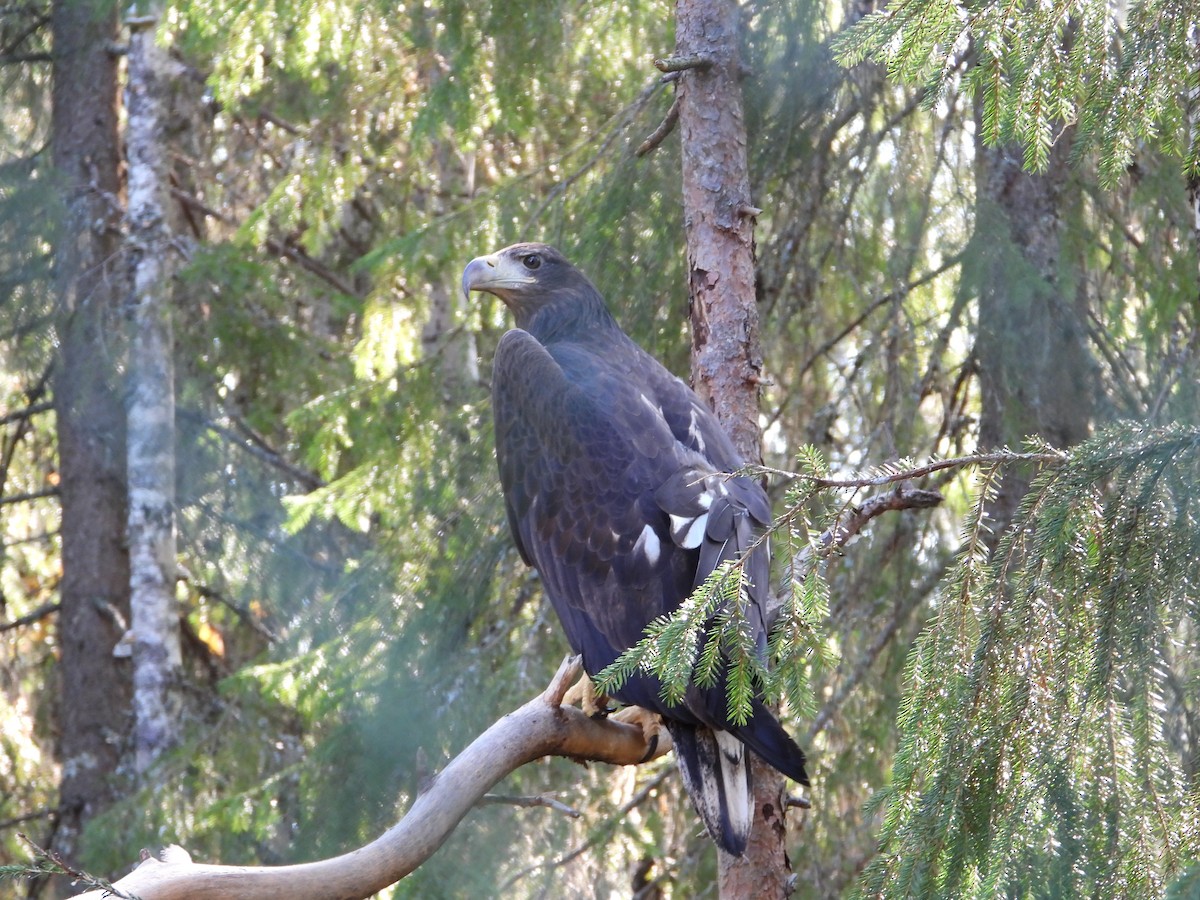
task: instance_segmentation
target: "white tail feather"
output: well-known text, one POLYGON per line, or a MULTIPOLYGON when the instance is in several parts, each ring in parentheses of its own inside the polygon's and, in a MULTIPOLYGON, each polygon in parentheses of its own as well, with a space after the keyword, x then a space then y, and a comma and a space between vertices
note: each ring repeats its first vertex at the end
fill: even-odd
POLYGON ((713 731, 719 752, 718 769, 724 784, 724 792, 730 824, 735 834, 745 837, 750 832, 753 800, 751 795, 745 747, 737 737, 724 731, 713 731))
POLYGON ((677 758, 687 791, 713 839, 728 852, 738 856, 743 852, 752 823, 753 807, 748 759, 745 747, 735 735, 701 726, 675 725, 668 720, 667 725, 675 741, 677 758))

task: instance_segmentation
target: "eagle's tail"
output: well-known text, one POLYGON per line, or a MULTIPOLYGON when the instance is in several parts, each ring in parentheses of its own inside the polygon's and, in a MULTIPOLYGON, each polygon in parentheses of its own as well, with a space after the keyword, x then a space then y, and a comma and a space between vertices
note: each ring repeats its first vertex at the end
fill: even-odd
POLYGON ((744 852, 753 818, 753 788, 747 750, 747 746, 774 768, 803 785, 809 785, 804 754, 767 707, 756 701, 751 718, 746 725, 725 731, 667 720, 686 789, 714 841, 729 853, 739 857, 744 852))
POLYGON ((753 705, 751 716, 744 726, 731 726, 730 730, 743 743, 774 768, 802 785, 809 785, 805 754, 786 731, 773 712, 760 700, 756 700, 753 705))
POLYGON ((739 856, 744 852, 752 821, 753 807, 752 785, 746 749, 742 742, 729 732, 717 731, 702 725, 693 725, 667 720, 685 787, 714 841, 728 853, 739 856))

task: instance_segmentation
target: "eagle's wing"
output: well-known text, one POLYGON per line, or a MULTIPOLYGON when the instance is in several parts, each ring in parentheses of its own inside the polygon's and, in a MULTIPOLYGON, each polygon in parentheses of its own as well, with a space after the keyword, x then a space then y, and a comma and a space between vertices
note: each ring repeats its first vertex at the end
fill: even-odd
POLYGON ((522 330, 512 330, 503 337, 494 356, 493 397, 497 454, 510 524, 523 557, 538 568, 574 649, 583 654, 585 667, 594 674, 639 640, 647 623, 676 607, 690 589, 694 575, 687 555, 671 541, 670 518, 658 505, 654 493, 679 467, 675 440, 659 412, 633 385, 633 380, 576 345, 556 345, 552 352, 522 330))
MULTIPOLYGON (((750 478, 727 478, 710 457, 731 468, 740 464, 729 441, 709 411, 686 386, 630 341, 602 354, 579 344, 543 345, 522 330, 506 333, 496 352, 493 385, 497 453, 510 524, 523 557, 539 569, 573 647, 583 654, 586 669, 594 674, 643 637, 645 626, 658 616, 675 610, 718 564, 749 551, 770 519, 769 504, 760 487, 750 478)), ((764 542, 746 564, 752 626, 763 639, 770 557, 764 542)), ((692 711, 715 727, 724 723, 724 696, 719 692, 692 711)), ((655 708, 661 704, 622 693, 621 699, 655 708)))

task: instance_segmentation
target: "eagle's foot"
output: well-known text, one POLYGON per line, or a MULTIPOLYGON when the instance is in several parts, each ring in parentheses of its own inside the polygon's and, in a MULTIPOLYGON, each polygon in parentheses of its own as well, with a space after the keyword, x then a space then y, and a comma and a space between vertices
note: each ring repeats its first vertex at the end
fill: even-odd
POLYGON ((580 678, 567 692, 564 698, 564 702, 579 706, 583 712, 591 718, 606 718, 612 710, 607 696, 597 691, 594 684, 585 671, 580 678))
POLYGON ((640 727, 647 750, 641 762, 645 762, 660 755, 659 749, 661 743, 666 742, 663 748, 663 752, 670 748, 669 736, 666 732, 660 715, 644 708, 634 706, 623 709, 611 718, 617 721, 640 727))

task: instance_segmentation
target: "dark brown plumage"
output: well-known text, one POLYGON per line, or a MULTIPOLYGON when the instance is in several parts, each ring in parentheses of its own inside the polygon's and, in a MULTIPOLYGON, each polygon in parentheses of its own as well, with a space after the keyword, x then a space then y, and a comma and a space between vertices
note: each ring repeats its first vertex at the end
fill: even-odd
MULTIPOLYGON (((676 609, 718 565, 748 552, 772 518, 766 496, 754 479, 724 477, 743 465, 726 434, 702 400, 622 332, 591 282, 557 251, 543 244, 518 244, 472 261, 463 272, 463 289, 497 294, 514 313, 517 327, 502 336, 494 358, 493 395, 497 455, 510 526, 523 559, 538 569, 568 638, 589 673, 596 674, 641 639, 649 622, 676 609)), ((660 713, 672 735, 685 783, 713 838, 730 853, 741 854, 750 825, 750 777, 743 744, 791 778, 807 785, 804 756, 766 706, 756 699, 751 719, 741 727, 728 720, 724 680, 707 689, 691 686, 681 705, 664 704, 659 681, 639 672, 627 681, 615 698, 660 713)), ((769 551, 764 540, 746 559, 749 621, 761 646, 765 646, 764 612, 769 589, 769 551)))

